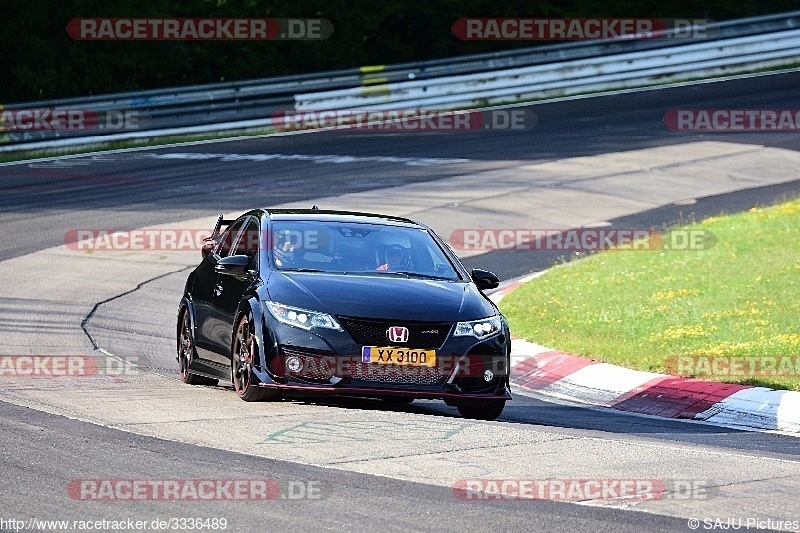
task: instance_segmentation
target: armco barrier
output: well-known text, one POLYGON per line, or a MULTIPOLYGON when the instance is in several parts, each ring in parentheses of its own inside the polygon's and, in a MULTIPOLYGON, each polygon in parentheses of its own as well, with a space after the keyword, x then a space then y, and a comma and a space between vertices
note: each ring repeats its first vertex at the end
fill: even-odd
POLYGON ((559 96, 587 92, 587 86, 597 90, 623 88, 657 81, 662 82, 691 77, 703 77, 741 68, 748 65, 771 66, 797 62, 800 58, 800 29, 789 31, 715 41, 702 42, 662 49, 649 50, 460 76, 452 76, 420 81, 409 81, 386 85, 386 92, 370 92, 355 88, 297 95, 295 108, 302 111, 310 110, 364 108, 383 106, 395 109, 424 107, 439 109, 450 109, 540 97, 559 96))

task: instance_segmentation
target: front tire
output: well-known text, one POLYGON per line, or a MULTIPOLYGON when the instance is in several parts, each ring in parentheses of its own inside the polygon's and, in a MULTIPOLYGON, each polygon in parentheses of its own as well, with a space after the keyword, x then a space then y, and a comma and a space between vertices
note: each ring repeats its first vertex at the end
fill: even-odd
POLYGON ((279 397, 279 392, 258 386, 258 380, 253 371, 254 363, 257 359, 258 347, 254 329, 254 321, 252 312, 248 312, 240 318, 236 328, 231 359, 232 382, 237 393, 242 400, 252 402, 271 400, 279 397))
POLYGON ((502 412, 505 406, 505 400, 482 401, 484 402, 472 401, 457 404, 457 409, 463 418, 471 419, 492 421, 498 418, 502 412))
POLYGON ((177 351, 179 367, 179 374, 181 381, 187 384, 194 385, 208 385, 213 386, 217 385, 218 380, 198 375, 191 372, 190 367, 191 362, 197 358, 193 336, 191 332, 191 322, 188 308, 184 308, 181 319, 178 337, 177 351))

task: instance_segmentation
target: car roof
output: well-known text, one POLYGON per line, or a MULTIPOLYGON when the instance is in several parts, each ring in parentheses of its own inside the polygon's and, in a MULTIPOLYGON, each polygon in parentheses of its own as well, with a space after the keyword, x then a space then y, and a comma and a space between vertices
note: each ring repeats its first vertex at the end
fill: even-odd
POLYGON ((425 226, 415 221, 406 218, 370 213, 347 211, 312 209, 280 209, 264 208, 263 210, 270 219, 275 220, 291 220, 330 221, 356 223, 376 223, 389 225, 408 226, 419 228, 425 228, 425 226))

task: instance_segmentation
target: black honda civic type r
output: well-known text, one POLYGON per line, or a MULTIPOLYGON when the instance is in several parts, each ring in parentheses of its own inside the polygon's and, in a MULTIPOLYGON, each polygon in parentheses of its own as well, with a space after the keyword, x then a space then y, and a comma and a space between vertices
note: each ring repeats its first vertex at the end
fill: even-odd
POLYGON ((219 380, 231 380, 238 395, 247 402, 276 399, 283 395, 310 396, 318 395, 372 397, 408 404, 415 399, 440 399, 458 408, 463 417, 488 420, 497 419, 509 399, 510 337, 506 320, 481 290, 498 287, 498 277, 479 268, 468 272, 447 245, 428 226, 402 218, 363 213, 318 210, 305 210, 256 209, 232 221, 219 217, 212 236, 204 243, 202 263, 188 276, 177 320, 177 349, 181 379, 188 384, 216 385, 219 380))

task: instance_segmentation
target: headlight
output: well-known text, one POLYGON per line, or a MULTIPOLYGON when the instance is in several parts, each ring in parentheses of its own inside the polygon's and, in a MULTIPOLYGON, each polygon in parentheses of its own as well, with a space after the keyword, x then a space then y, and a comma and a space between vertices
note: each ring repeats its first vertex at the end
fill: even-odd
POLYGON ((280 322, 306 330, 314 328, 323 328, 343 331, 341 326, 331 315, 289 306, 273 302, 264 302, 273 316, 280 322))
POLYGON ((502 325, 500 315, 474 321, 464 322, 457 323, 453 336, 472 336, 481 339, 491 336, 497 333, 501 330, 502 325))

